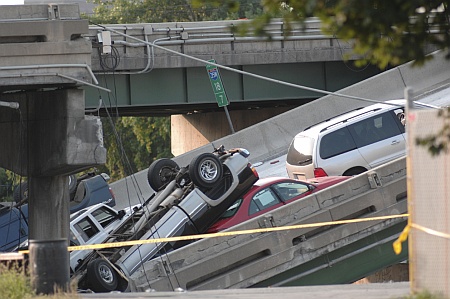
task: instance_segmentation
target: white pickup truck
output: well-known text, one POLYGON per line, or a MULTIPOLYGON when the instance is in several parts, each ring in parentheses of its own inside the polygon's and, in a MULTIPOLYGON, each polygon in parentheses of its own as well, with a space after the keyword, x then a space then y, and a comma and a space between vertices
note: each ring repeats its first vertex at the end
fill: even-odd
MULTIPOLYGON (((249 190, 258 179, 258 175, 248 160, 249 153, 244 149, 234 149, 226 150, 221 146, 212 153, 204 153, 194 158, 188 166, 180 167, 171 159, 160 159, 153 162, 148 171, 148 180, 151 187, 158 191, 141 206, 121 213, 123 217, 100 210, 88 213, 84 212, 71 220, 71 229, 76 240, 82 244, 87 242, 91 243, 96 238, 94 243, 104 243, 151 239, 203 233, 213 224, 228 207, 249 190), (115 228, 112 232, 108 226, 114 223, 114 219, 124 219, 118 225, 114 224, 115 228), (94 229, 102 230, 102 234, 95 233, 94 229)), ((164 242, 113 248, 108 248, 71 254, 72 281, 77 281, 80 289, 90 289, 96 292, 125 291, 130 289, 130 276, 134 273, 148 260, 164 254, 168 251, 184 246, 187 242, 164 242)))

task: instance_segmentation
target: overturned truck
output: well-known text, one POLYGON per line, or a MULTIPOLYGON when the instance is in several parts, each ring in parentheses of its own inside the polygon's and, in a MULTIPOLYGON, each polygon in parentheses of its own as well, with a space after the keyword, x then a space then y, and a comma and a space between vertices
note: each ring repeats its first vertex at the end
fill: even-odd
MULTIPOLYGON (((151 187, 157 191, 143 204, 134 208, 134 210, 122 224, 112 231, 103 243, 121 242, 135 240, 143 240, 203 233, 215 222, 222 213, 242 195, 249 190, 258 179, 258 174, 248 160, 249 152, 241 148, 227 150, 222 146, 214 149, 213 153, 203 153, 192 160, 188 166, 182 167, 172 160, 163 158, 153 162, 148 169, 148 181, 151 187)), ((171 243, 155 243, 99 249, 93 251, 85 258, 79 260, 76 266, 71 269, 71 279, 77 282, 80 289, 90 289, 96 292, 107 292, 115 290, 124 291, 129 289, 129 277, 134 273, 147 261, 187 244, 180 241, 171 243)))

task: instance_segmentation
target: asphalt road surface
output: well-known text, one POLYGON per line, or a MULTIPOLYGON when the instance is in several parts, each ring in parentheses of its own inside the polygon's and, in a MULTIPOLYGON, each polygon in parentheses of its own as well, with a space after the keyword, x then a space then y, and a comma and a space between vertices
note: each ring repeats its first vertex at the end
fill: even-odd
POLYGON ((295 287, 265 288, 232 289, 197 291, 150 292, 146 293, 107 293, 85 294, 79 294, 80 298, 92 299, 119 298, 166 298, 195 299, 271 299, 275 298, 292 299, 304 298, 325 299, 394 299, 405 298, 410 295, 410 286, 409 282, 397 282, 393 283, 383 283, 361 284, 313 286, 295 287))

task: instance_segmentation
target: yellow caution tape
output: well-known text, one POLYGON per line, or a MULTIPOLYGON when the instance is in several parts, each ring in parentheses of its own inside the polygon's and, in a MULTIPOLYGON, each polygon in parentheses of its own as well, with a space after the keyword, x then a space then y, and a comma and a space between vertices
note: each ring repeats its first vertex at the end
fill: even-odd
MULTIPOLYGON (((408 217, 410 214, 400 214, 398 215, 394 215, 364 218, 344 220, 307 224, 303 224, 287 226, 253 229, 249 230, 233 231, 192 235, 182 236, 163 238, 159 238, 118 242, 73 246, 68 246, 68 251, 85 250, 99 249, 121 247, 154 243, 172 242, 186 240, 190 240, 231 236, 249 234, 271 232, 289 230, 324 226, 345 224, 372 221, 400 218, 408 217)), ((29 250, 18 251, 24 254, 28 254, 29 250)))
POLYGON ((448 239, 450 239, 450 234, 437 231, 420 225, 419 224, 411 223, 406 226, 403 231, 398 238, 393 244, 393 247, 394 251, 397 255, 401 253, 402 249, 402 244, 408 237, 409 232, 411 227, 419 230, 432 235, 448 239))
POLYGON ((393 247, 395 254, 399 255, 402 251, 402 242, 406 241, 407 237, 408 238, 410 227, 408 224, 404 229, 400 235, 397 239, 393 244, 393 247))
POLYGON ((425 227, 418 224, 413 224, 415 223, 411 224, 412 227, 419 230, 432 235, 448 239, 450 239, 450 234, 445 233, 441 232, 428 228, 425 227))

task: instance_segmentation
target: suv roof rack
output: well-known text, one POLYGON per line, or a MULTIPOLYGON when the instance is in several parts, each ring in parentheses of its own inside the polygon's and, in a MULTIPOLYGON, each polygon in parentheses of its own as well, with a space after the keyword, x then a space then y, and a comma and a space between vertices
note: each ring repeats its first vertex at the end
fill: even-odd
POLYGON ((311 129, 310 128, 320 124, 323 123, 327 122, 335 118, 346 114, 350 112, 356 111, 361 109, 365 107, 359 107, 357 108, 356 108, 352 110, 344 112, 340 114, 334 116, 325 120, 319 122, 309 126, 304 129, 305 130, 311 129))
POLYGON ((350 120, 352 119, 368 113, 377 111, 383 109, 379 107, 379 108, 372 109, 361 113, 347 118, 341 121, 337 122, 334 123, 326 127, 319 131, 321 132, 325 131, 331 127, 341 123, 345 123, 350 120))

